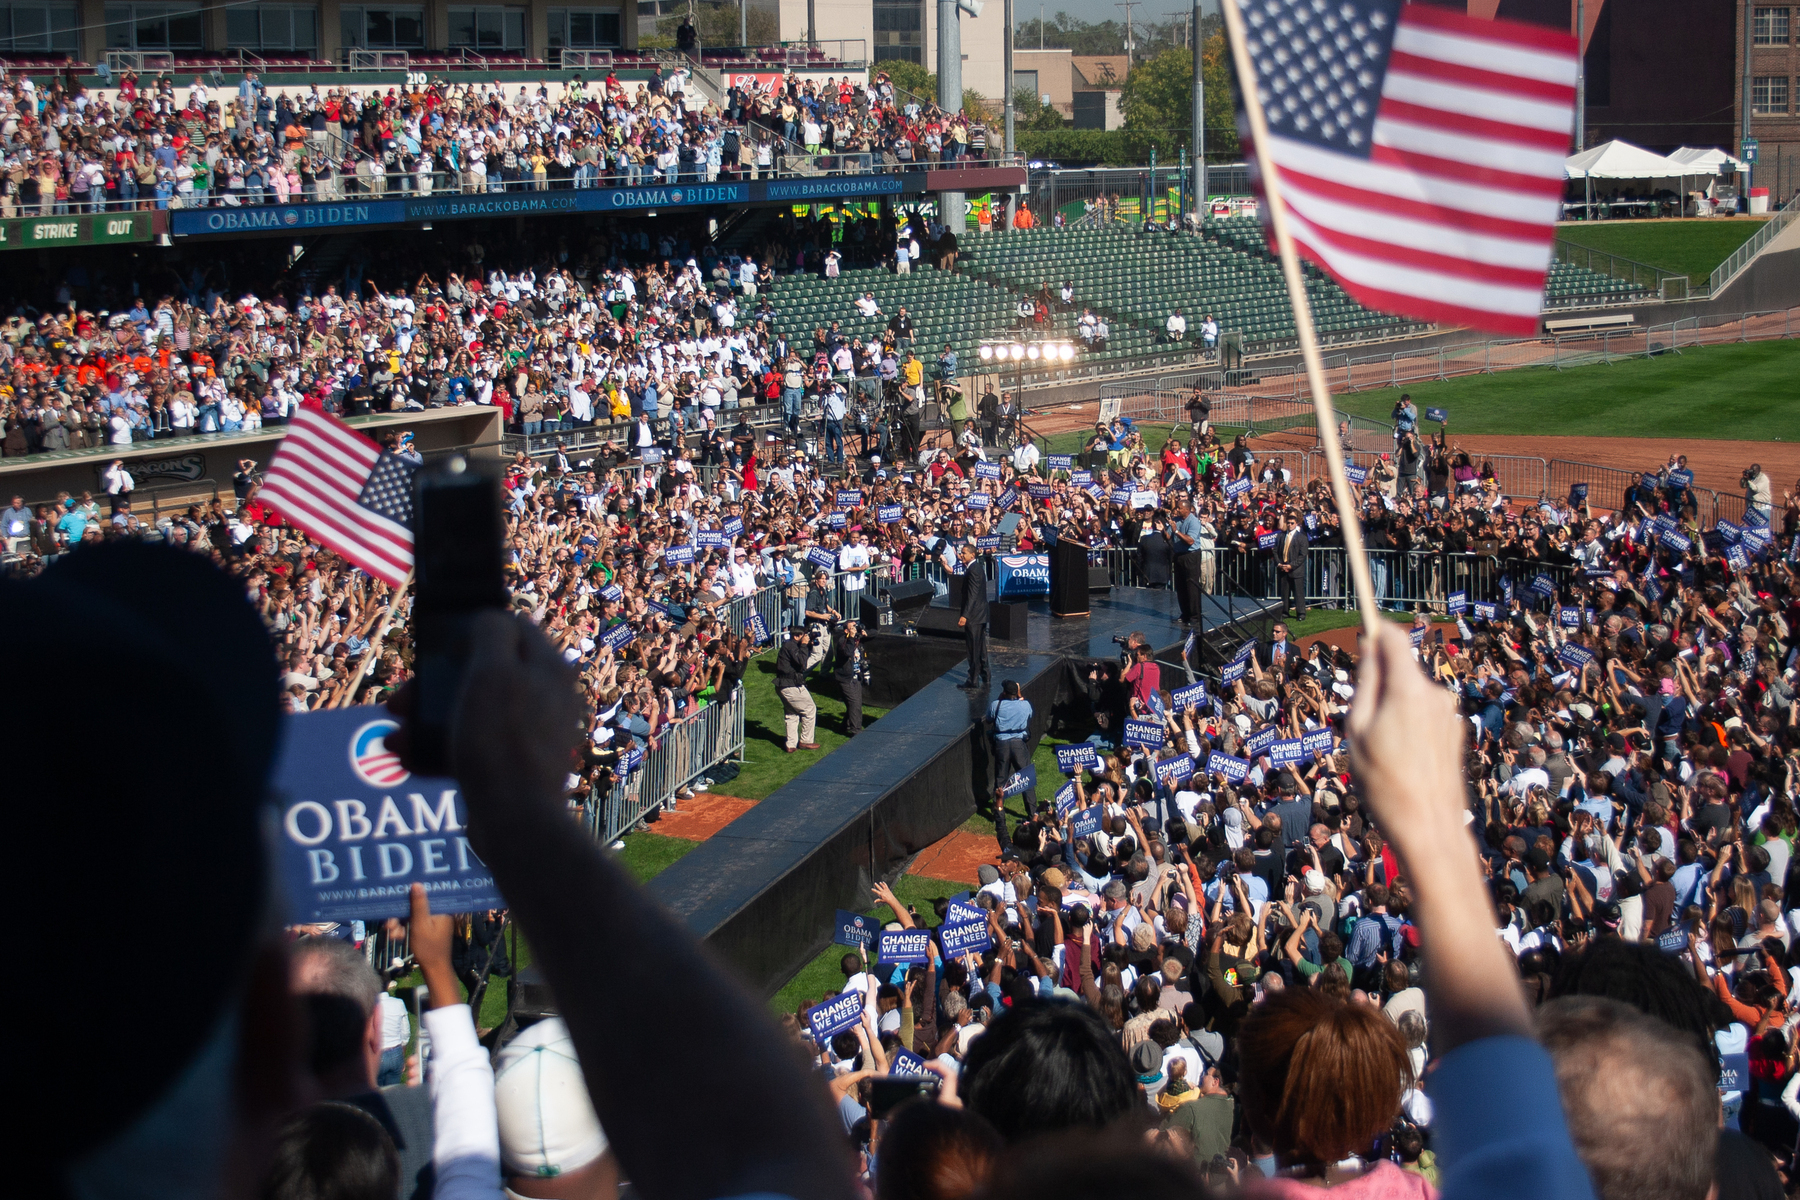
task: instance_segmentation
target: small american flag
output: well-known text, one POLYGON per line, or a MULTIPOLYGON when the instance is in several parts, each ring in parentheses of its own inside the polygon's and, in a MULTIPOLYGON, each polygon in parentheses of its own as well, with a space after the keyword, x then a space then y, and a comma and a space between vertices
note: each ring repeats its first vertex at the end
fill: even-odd
POLYGON ((1561 205, 1564 157, 1569 150, 1577 76, 1576 40, 1554 29, 1473 18, 1448 9, 1397 0, 1240 0, 1249 52, 1295 241, 1300 252, 1329 271, 1358 303, 1387 312, 1517 335, 1535 333, 1561 205))
POLYGON ((266 473, 259 497, 318 541, 377 578, 399 587, 413 567, 413 542, 411 530, 413 462, 384 451, 376 443, 327 414, 301 409, 295 414, 266 473))

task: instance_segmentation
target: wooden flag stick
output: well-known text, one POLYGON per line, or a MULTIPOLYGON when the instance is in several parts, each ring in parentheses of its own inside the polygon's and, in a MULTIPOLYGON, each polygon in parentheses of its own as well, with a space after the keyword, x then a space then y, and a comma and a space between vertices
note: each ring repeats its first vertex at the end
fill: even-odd
POLYGON ((381 651, 396 610, 409 590, 415 575, 410 569, 398 586, 391 589, 387 605, 356 670, 358 674, 356 681, 337 697, 331 707, 349 707, 360 689, 363 679, 371 673, 378 664, 381 651))
POLYGON ((1220 0, 1263 187, 1263 199, 1267 205, 1314 406, 1319 438, 1326 458, 1334 504, 1339 515, 1352 576, 1364 625, 1371 633, 1381 619, 1363 541, 1358 512, 1349 485, 1330 394, 1325 379, 1300 263, 1289 229, 1277 162, 1268 147, 1268 130, 1237 0, 1220 0))

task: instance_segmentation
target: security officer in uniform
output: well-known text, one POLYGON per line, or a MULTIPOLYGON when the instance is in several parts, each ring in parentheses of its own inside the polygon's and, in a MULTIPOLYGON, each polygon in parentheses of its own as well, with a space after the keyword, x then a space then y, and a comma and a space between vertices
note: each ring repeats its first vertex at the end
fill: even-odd
POLYGON ((957 551, 963 567, 958 625, 964 632, 967 641, 969 665, 968 680, 958 688, 971 691, 985 690, 989 683, 986 624, 988 617, 987 581, 984 569, 973 545, 965 543, 957 551))

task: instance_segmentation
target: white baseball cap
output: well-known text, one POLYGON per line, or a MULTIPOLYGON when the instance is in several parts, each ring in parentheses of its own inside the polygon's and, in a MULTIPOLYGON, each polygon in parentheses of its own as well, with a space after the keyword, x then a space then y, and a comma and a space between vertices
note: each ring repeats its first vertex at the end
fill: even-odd
POLYGON ((609 1143, 592 1108, 581 1066, 565 1023, 559 1018, 549 1018, 530 1026, 501 1051, 495 1065, 495 1096, 502 1159, 508 1174, 541 1177, 558 1177, 591 1164, 606 1151, 609 1143))

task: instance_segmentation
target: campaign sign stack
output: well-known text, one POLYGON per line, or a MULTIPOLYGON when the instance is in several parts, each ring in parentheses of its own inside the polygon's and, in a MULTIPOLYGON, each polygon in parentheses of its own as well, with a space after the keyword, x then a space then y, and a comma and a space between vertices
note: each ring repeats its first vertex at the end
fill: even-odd
POLYGON ((456 781, 413 776, 384 742, 399 726, 380 705, 289 714, 285 717, 282 753, 275 772, 275 794, 279 800, 280 866, 292 920, 297 923, 378 919, 408 914, 410 884, 425 885, 433 912, 461 913, 506 907, 489 870, 474 853, 467 836, 468 816, 456 781))

